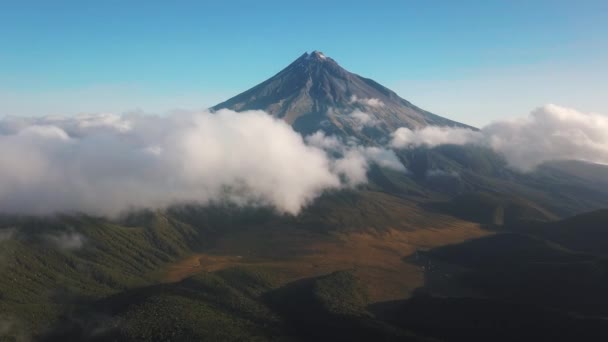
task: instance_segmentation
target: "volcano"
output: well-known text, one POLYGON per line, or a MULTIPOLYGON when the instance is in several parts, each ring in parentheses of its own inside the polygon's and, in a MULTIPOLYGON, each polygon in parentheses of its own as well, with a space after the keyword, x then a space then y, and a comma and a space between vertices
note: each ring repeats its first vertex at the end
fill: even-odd
POLYGON ((212 110, 229 109, 236 111, 262 110, 275 117, 283 119, 297 131, 305 135, 321 130, 327 133, 345 136, 354 136, 367 140, 375 140, 382 139, 399 127, 417 129, 430 125, 473 128, 466 125, 437 115, 422 109, 405 100, 389 89, 372 80, 347 71, 331 58, 318 51, 305 53, 274 76, 254 87, 224 102, 212 107, 212 110))

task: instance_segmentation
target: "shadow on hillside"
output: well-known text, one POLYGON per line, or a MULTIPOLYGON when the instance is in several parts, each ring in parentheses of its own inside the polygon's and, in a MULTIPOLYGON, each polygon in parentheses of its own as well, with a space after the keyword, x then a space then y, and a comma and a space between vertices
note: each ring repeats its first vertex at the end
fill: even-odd
POLYGON ((608 265, 603 258, 571 251, 553 243, 522 234, 503 233, 424 251, 418 251, 404 260, 417 265, 425 271, 425 285, 417 289, 411 299, 371 304, 368 309, 377 319, 424 336, 428 336, 448 341, 571 341, 575 340, 602 341, 608 339, 608 297, 604 290, 608 284, 608 265))

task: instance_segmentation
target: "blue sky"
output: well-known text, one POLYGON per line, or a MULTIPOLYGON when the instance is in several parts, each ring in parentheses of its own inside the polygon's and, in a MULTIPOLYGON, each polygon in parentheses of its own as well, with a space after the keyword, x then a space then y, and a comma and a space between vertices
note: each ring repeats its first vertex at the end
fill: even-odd
POLYGON ((480 125, 499 118, 524 115, 535 107, 550 102, 583 110, 608 113, 608 61, 608 1, 364 1, 191 1, 0 1, 0 115, 49 115, 140 110, 157 113, 175 109, 195 109, 213 105, 268 78, 306 51, 320 50, 351 71, 376 80, 421 107, 463 122, 480 125))

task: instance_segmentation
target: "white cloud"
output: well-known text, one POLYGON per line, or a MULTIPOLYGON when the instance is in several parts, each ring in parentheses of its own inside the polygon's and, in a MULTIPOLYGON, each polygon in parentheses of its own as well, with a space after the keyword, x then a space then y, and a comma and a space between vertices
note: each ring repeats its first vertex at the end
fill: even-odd
POLYGON ((382 167, 404 172, 407 170, 399 160, 394 151, 378 147, 362 146, 353 141, 344 142, 334 136, 326 136, 323 132, 319 131, 305 138, 307 143, 325 150, 337 156, 331 160, 331 168, 333 172, 339 175, 345 180, 347 185, 354 186, 367 182, 367 172, 372 164, 376 164, 382 167))
POLYGON ((354 186, 367 182, 367 172, 369 164, 365 157, 362 154, 355 150, 346 150, 341 158, 338 159, 333 162, 332 169, 337 173, 343 176, 347 184, 354 186))
POLYGON ((428 126, 418 130, 413 130, 403 127, 397 129, 392 135, 391 146, 397 148, 406 148, 420 146, 422 145, 430 147, 445 144, 463 144, 475 142, 479 140, 482 135, 478 132, 464 128, 459 128, 432 126, 428 126))
POLYGON ((450 128, 428 127, 414 131, 404 128, 400 128, 393 133, 391 145, 396 148, 404 148, 423 145, 432 146, 443 144, 477 144, 489 147, 504 155, 508 163, 513 167, 523 171, 529 171, 545 161, 556 160, 581 160, 600 163, 608 163, 608 116, 595 113, 584 113, 579 111, 550 104, 534 110, 530 115, 520 118, 494 122, 484 127, 479 132, 460 128, 450 128))
MULTIPOLYGON (((115 215, 132 208, 162 208, 173 204, 192 203, 204 204, 226 201, 238 204, 271 205, 281 212, 296 214, 325 190, 357 185, 367 181, 367 172, 372 164, 401 171, 407 171, 392 150, 380 147, 361 146, 354 141, 346 141, 318 132, 304 139, 287 124, 260 111, 238 112, 223 110, 213 114, 206 112, 154 116, 141 114, 30 118, 3 118, 0 123, 0 212, 35 214, 78 211, 92 214, 115 215)), ((493 123, 477 131, 460 128, 428 127, 414 131, 402 127, 394 132, 390 146, 396 148, 406 148, 423 145, 432 146, 443 144, 477 144, 490 147, 504 155, 511 166, 526 171, 545 161, 559 159, 580 159, 588 161, 608 163, 608 117, 599 114, 585 113, 551 104, 533 111, 528 117, 493 123)))
POLYGON ((554 105, 547 105, 534 111, 527 117, 508 121, 496 122, 486 126, 483 130, 488 145, 504 154, 510 163, 524 169, 531 169, 543 161, 575 159, 593 162, 608 163, 608 116, 594 113, 584 113, 573 109, 565 108, 554 105))
POLYGON ((323 131, 318 131, 306 137, 306 143, 311 146, 319 148, 327 151, 334 152, 338 152, 344 148, 344 144, 335 136, 327 136, 323 131))
MULTIPOLYGON (((111 132, 118 133, 124 133, 132 130, 132 123, 128 115, 123 116, 114 114, 82 114, 75 116, 57 116, 35 117, 6 117, 0 121, 0 134, 12 134, 36 127, 43 127, 49 130, 55 130, 59 129, 68 135, 74 137, 78 137, 95 133, 107 133, 111 132)), ((133 114, 129 116, 137 116, 133 114)))
POLYGON ((34 214, 81 211, 86 213, 115 215, 127 209, 148 207, 159 208, 186 202, 205 204, 211 201, 229 201, 241 204, 271 205, 281 212, 296 213, 325 190, 342 186, 339 176, 330 169, 330 159, 322 149, 306 145, 301 136, 285 123, 259 111, 237 113, 225 110, 214 113, 179 114, 164 116, 131 115, 119 116, 82 116, 67 118, 5 119, 0 122, 0 211, 34 214))
POLYGON ((350 117, 354 120, 354 124, 353 126, 354 128, 360 131, 361 130, 365 127, 371 127, 376 126, 379 122, 379 121, 370 115, 361 111, 358 110, 354 110, 350 115, 350 117))
POLYGON ((355 149, 364 156, 367 160, 376 164, 382 167, 398 171, 406 171, 405 167, 399 160, 394 152, 394 151, 385 148, 357 146, 355 149))
POLYGON ((384 102, 376 98, 359 98, 355 95, 351 95, 350 102, 360 104, 369 107, 377 108, 385 106, 384 102))

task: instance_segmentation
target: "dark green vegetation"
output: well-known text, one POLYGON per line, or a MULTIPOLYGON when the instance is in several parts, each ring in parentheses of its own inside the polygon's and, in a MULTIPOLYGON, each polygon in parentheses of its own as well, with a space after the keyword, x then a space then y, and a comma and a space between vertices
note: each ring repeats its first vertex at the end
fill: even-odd
POLYGON ((41 337, 46 340, 66 341, 64 340, 173 341, 208 340, 213 341, 263 341, 276 340, 285 341, 313 339, 347 341, 359 340, 424 341, 430 340, 377 320, 367 309, 366 288, 348 271, 336 272, 323 277, 296 282, 277 288, 271 280, 272 276, 254 268, 232 268, 211 274, 207 273, 194 276, 178 283, 138 288, 105 298, 62 318, 50 333, 41 337))
MULTIPOLYGON (((0 279, 0 310, 3 323, 2 340, 49 340, 53 341, 106 340, 186 341, 193 340, 228 341, 257 340, 298 340, 307 334, 307 328, 294 323, 301 317, 302 310, 284 304, 314 302, 309 314, 333 321, 328 328, 337 329, 320 335, 326 337, 353 336, 351 327, 359 325, 368 338, 386 335, 398 340, 418 340, 414 335, 376 321, 366 312, 367 302, 366 288, 349 272, 340 272, 317 279, 304 281, 312 286, 292 293, 292 285, 278 282, 275 274, 262 267, 232 267, 211 273, 201 273, 176 283, 160 284, 162 266, 213 244, 217 236, 235 230, 247 229, 260 224, 280 225, 295 224, 293 218, 272 215, 264 209, 210 208, 174 208, 165 213, 141 213, 114 222, 103 219, 83 216, 60 216, 52 218, 6 217, 3 222, 5 237, 2 242, 2 272, 5 276, 0 279)), ((346 193, 327 198, 330 203, 348 200, 356 202, 358 196, 346 193)), ((318 222, 329 228, 333 218, 321 215, 318 222)), ((299 225, 309 224, 311 218, 303 218, 299 225)))
POLYGON ((48 340, 95 340, 182 341, 198 340, 227 341, 257 340, 262 341, 279 339, 282 330, 280 319, 259 299, 261 294, 271 289, 273 285, 264 274, 252 269, 234 268, 214 273, 203 273, 174 284, 161 284, 135 288, 94 302, 62 318, 52 330, 43 337, 48 340))
MULTIPOLYGON (((277 216, 266 209, 180 207, 163 212, 144 212, 114 221, 84 216, 59 216, 52 218, 5 217, 2 222, 0 300, 3 340, 116 340, 181 341, 188 340, 233 341, 302 340, 385 341, 470 340, 601 340, 606 334, 608 263, 605 258, 608 215, 606 211, 597 211, 554 222, 541 215, 531 220, 511 221, 489 226, 502 232, 495 235, 416 253, 416 260, 409 261, 425 267, 426 282, 411 299, 388 303, 369 302, 368 285, 348 269, 321 276, 284 283, 274 269, 262 266, 232 266, 210 273, 202 272, 175 283, 161 283, 163 266, 214 245, 217 238, 232 231, 264 230, 264 226, 289 226, 329 236, 336 231, 355 232, 370 229, 379 230, 402 219, 389 201, 394 195, 372 196, 374 192, 341 192, 325 197, 297 218, 277 216)), ((470 196, 486 198, 473 206, 485 214, 510 201, 495 202, 483 195, 470 196)), ((411 226, 424 226, 425 222, 410 212, 411 226)), ((453 205, 462 205, 463 200, 452 200, 453 205)), ((399 179, 396 175, 382 173, 388 178, 399 179)))
POLYGON ((146 227, 131 227, 114 224, 106 220, 87 217, 25 218, 6 219, 5 226, 13 227, 13 236, 1 242, 0 265, 3 275, 0 279, 0 310, 8 320, 17 322, 25 331, 43 331, 51 328, 53 323, 64 311, 127 289, 147 285, 155 279, 153 274, 162 265, 190 252, 192 247, 199 244, 201 231, 159 214, 146 227))
POLYGON ((378 319, 367 309, 369 304, 367 294, 367 288, 350 271, 340 271, 321 277, 294 282, 267 294, 267 300, 270 304, 285 320, 287 329, 294 335, 306 340, 347 341, 426 341, 431 339, 424 338, 402 329, 397 326, 392 326, 378 319))

